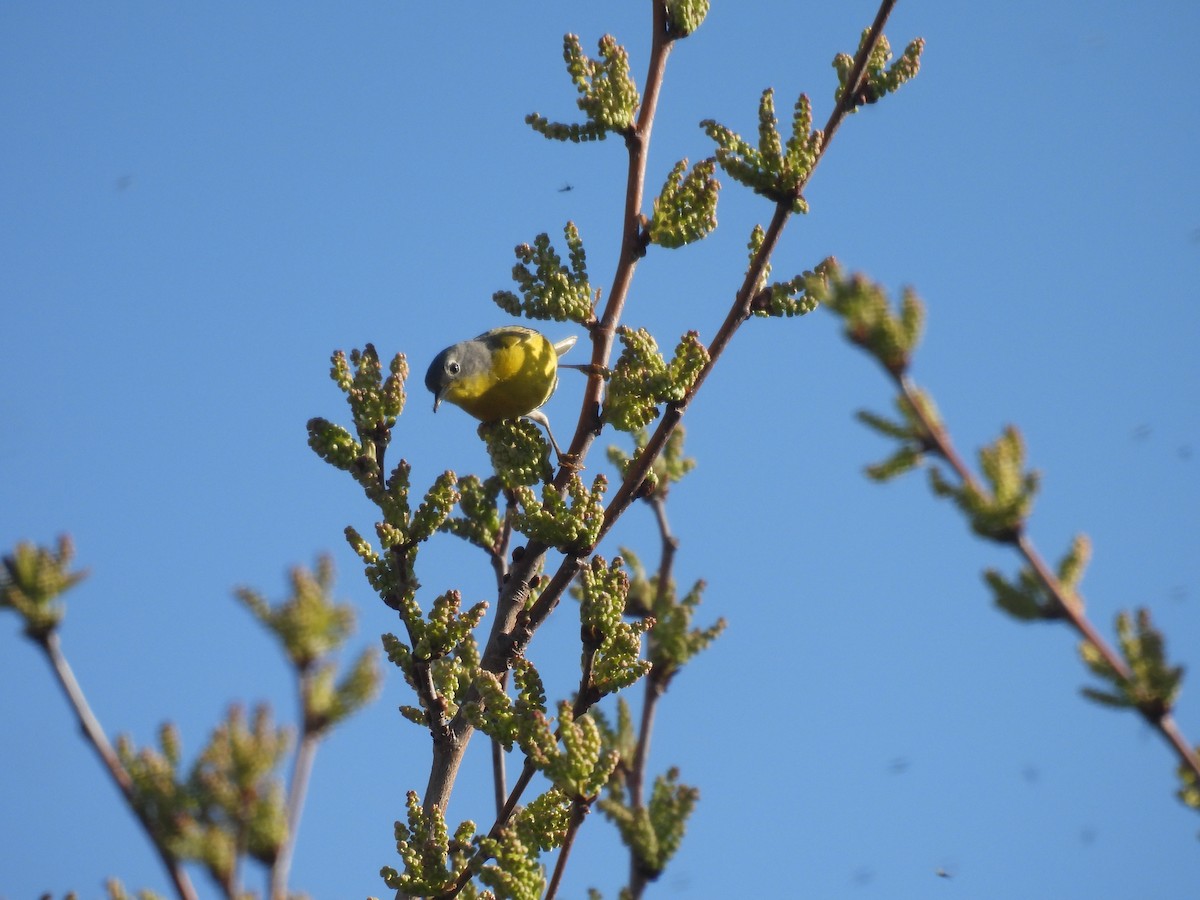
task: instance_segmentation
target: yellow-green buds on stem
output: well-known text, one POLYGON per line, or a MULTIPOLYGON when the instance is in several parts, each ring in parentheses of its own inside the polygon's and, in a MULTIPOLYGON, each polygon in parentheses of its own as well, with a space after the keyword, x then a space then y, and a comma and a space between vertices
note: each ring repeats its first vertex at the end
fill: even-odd
POLYGON ((619 830, 625 843, 629 846, 647 880, 653 880, 662 872, 682 841, 687 821, 699 798, 699 789, 678 782, 678 769, 672 768, 665 775, 656 778, 649 803, 644 806, 633 807, 626 804, 621 794, 617 792, 598 801, 597 805, 619 830))
POLYGON ((350 408, 357 436, 353 436, 344 428, 318 417, 308 421, 309 445, 320 457, 336 468, 349 472, 363 488, 369 499, 376 503, 386 487, 382 476, 383 454, 390 439, 390 432, 403 409, 406 397, 404 385, 409 370, 403 354, 397 354, 390 363, 388 376, 384 379, 381 362, 373 345, 367 344, 364 350, 352 350, 348 358, 341 350, 333 353, 331 376, 345 395, 350 408))
POLYGON ((1019 431, 1010 425, 994 443, 981 449, 979 455, 982 472, 987 483, 986 491, 972 481, 951 484, 937 467, 930 469, 930 482, 935 493, 952 499, 968 517, 973 531, 982 537, 999 542, 1013 542, 1021 533, 1034 501, 1040 480, 1038 471, 1024 469, 1024 446, 1019 431))
POLYGON ((828 277, 828 290, 824 305, 843 320, 846 339, 869 353, 895 378, 907 371, 910 359, 919 342, 924 327, 924 306, 911 289, 905 289, 898 311, 893 313, 882 287, 859 274, 844 279, 834 260, 829 259, 822 274, 828 277))
POLYGON ((563 230, 569 254, 569 267, 563 263, 546 233, 538 234, 533 245, 521 244, 514 251, 518 261, 512 269, 512 276, 519 288, 521 296, 505 290, 495 292, 492 299, 500 308, 513 315, 521 315, 533 319, 569 321, 585 324, 593 318, 594 295, 588 279, 585 250, 576 226, 569 221, 563 230))
POLYGON ((332 596, 334 574, 332 559, 325 554, 319 558, 314 571, 298 566, 290 572, 291 596, 274 607, 258 592, 248 587, 238 587, 234 595, 253 613, 256 618, 278 637, 293 665, 302 670, 342 645, 353 631, 355 618, 353 605, 335 602, 332 596))
POLYGON ((476 830, 475 824, 468 820, 460 824, 451 840, 442 811, 436 807, 426 811, 422 806, 417 794, 411 790, 407 795, 407 825, 398 821, 394 824, 397 851, 404 863, 403 874, 390 867, 384 867, 380 873, 388 887, 410 897, 438 896, 444 893, 454 885, 459 873, 467 864, 472 839, 476 830))
POLYGON ((893 402, 899 415, 898 420, 890 420, 878 414, 863 410, 857 412, 856 417, 866 425, 882 435, 897 440, 898 446, 894 453, 882 462, 867 466, 865 472, 872 480, 883 482, 911 470, 922 463, 928 451, 938 451, 938 445, 929 425, 940 429, 940 418, 932 399, 922 391, 913 386, 906 391, 897 395, 893 402))
POLYGON ((687 37, 700 27, 708 13, 710 5, 709 0, 666 0, 667 24, 668 34, 673 38, 680 38, 687 37))
POLYGON ((785 282, 775 282, 760 290, 752 300, 751 310, 755 315, 765 317, 793 317, 807 314, 817 308, 827 297, 829 292, 828 273, 837 263, 831 258, 827 258, 810 271, 806 271, 785 282))
POLYGON ((622 325, 617 331, 624 348, 614 368, 609 384, 603 415, 605 420, 619 430, 633 432, 643 428, 657 417, 659 403, 683 401, 700 372, 709 360, 708 352, 695 332, 688 332, 681 339, 669 364, 664 360, 653 337, 644 329, 632 329, 622 325))
POLYGON ((504 488, 510 490, 525 486, 530 486, 549 481, 553 473, 549 453, 549 447, 534 423, 524 418, 481 424, 478 428, 478 433, 484 441, 499 483, 504 488))
POLYGON ((1060 592, 1052 591, 1031 567, 1022 567, 1015 580, 1009 581, 995 569, 986 569, 983 576, 992 591, 996 605, 1013 617, 1022 621, 1041 621, 1061 619, 1065 614, 1063 602, 1069 603, 1074 610, 1083 613, 1083 602, 1076 590, 1091 555, 1091 544, 1085 534, 1075 538, 1070 549, 1059 565, 1058 582, 1064 602, 1059 600, 1060 592))
POLYGON ((459 537, 491 553, 495 551, 503 525, 498 503, 498 498, 503 485, 500 476, 493 476, 481 481, 477 476, 470 475, 458 480, 457 487, 460 496, 458 507, 462 515, 449 517, 441 526, 441 530, 459 537))
POLYGON ((555 547, 565 553, 588 551, 598 540, 604 517, 603 496, 607 487, 607 479, 602 475, 597 475, 589 491, 577 474, 572 474, 564 489, 560 490, 552 484, 546 484, 540 502, 532 488, 522 486, 514 491, 519 508, 513 524, 514 529, 533 540, 555 547))
POLYGON ((716 160, 723 170, 737 181, 777 203, 784 204, 796 213, 807 213, 808 206, 801 193, 821 153, 824 138, 821 130, 812 130, 812 110, 807 96, 801 94, 794 108, 791 134, 785 146, 778 131, 778 123, 775 113, 773 90, 769 88, 762 93, 759 108, 758 147, 752 146, 734 131, 712 120, 701 121, 701 128, 717 143, 716 160))
POLYGON ((526 122, 535 130, 549 139, 577 141, 603 140, 610 132, 624 134, 631 128, 640 102, 637 86, 630 72, 628 54, 611 35, 606 35, 599 41, 599 57, 593 61, 583 51, 578 36, 568 33, 564 38, 564 57, 568 71, 580 95, 576 102, 588 120, 582 124, 567 124, 552 122, 536 113, 526 116, 526 122))
POLYGON ((577 587, 571 590, 580 603, 581 633, 583 637, 584 664, 591 667, 590 694, 586 699, 592 702, 631 685, 651 670, 651 662, 640 659, 641 636, 654 625, 653 618, 643 618, 631 623, 623 620, 626 609, 629 579, 619 558, 614 559, 610 567, 598 555, 581 571, 577 587))
POLYGON ((37 546, 30 542, 19 542, 12 553, 3 557, 0 573, 0 609, 9 608, 18 613, 24 621, 24 633, 36 641, 43 641, 58 625, 65 614, 61 596, 85 578, 88 573, 84 570, 71 571, 70 564, 74 555, 74 548, 70 538, 64 535, 60 537, 55 549, 37 546))
POLYGON ((218 726, 185 779, 178 772, 180 754, 179 738, 173 726, 164 726, 160 734, 161 753, 149 748, 137 752, 128 737, 122 736, 117 741, 117 755, 132 781, 132 802, 159 842, 175 860, 201 862, 219 884, 229 885, 240 854, 246 853, 270 866, 287 835, 285 796, 277 771, 292 741, 289 729, 273 727, 268 708, 259 705, 250 724, 240 706, 230 708, 226 721, 218 726))
MULTIPOLYGON (((892 59, 891 47, 886 37, 881 35, 867 62, 857 95, 851 99, 851 111, 861 105, 875 103, 888 93, 892 93, 918 73, 920 66, 920 59, 925 43, 923 39, 918 38, 909 43, 899 58, 889 66, 892 59)), ((847 87, 847 82, 852 72, 854 59, 846 54, 837 54, 832 64, 838 74, 839 86, 835 92, 835 100, 840 100, 847 87)), ((870 29, 865 29, 862 35, 859 46, 860 52, 869 37, 870 29)))
POLYGON ((573 799, 589 799, 595 797, 607 782, 617 763, 617 753, 604 750, 600 729, 587 714, 576 718, 570 703, 563 701, 558 705, 556 726, 547 715, 545 691, 538 673, 528 661, 519 659, 512 670, 518 693, 517 701, 511 700, 491 673, 481 671, 479 690, 484 703, 471 706, 467 712, 475 726, 508 748, 516 743, 532 764, 540 771, 566 796, 573 799))
POLYGON ((1093 688, 1081 689, 1085 696, 1100 704, 1117 708, 1135 708, 1151 722, 1156 722, 1169 713, 1178 694, 1184 668, 1167 665, 1163 636, 1152 625, 1148 609, 1139 609, 1135 619, 1124 611, 1118 614, 1116 626, 1121 653, 1128 667, 1128 674, 1117 672, 1090 642, 1082 642, 1079 649, 1083 660, 1095 674, 1110 685, 1110 690, 1104 691, 1093 688))
POLYGON ((337 666, 325 657, 342 647, 354 629, 354 607, 332 600, 333 566, 329 556, 321 556, 314 572, 297 566, 291 572, 292 594, 285 601, 272 606, 258 592, 246 587, 238 588, 234 594, 280 641, 301 679, 301 697, 306 735, 324 732, 370 702, 378 691, 381 680, 375 651, 362 652, 340 681, 335 681, 337 666))
POLYGON ((660 576, 656 574, 647 576, 639 560, 626 548, 622 548, 622 554, 627 561, 633 576, 626 591, 630 601, 625 612, 630 615, 649 615, 656 623, 649 637, 649 658, 653 668, 653 677, 664 687, 687 662, 708 647, 724 630, 727 622, 721 617, 712 625, 702 629, 691 627, 694 615, 701 602, 705 585, 703 581, 697 581, 683 598, 677 598, 674 580, 660 585, 660 576))
POLYGON ((701 239, 717 227, 716 208, 720 183, 714 178, 715 160, 710 158, 701 161, 688 173, 688 159, 683 159, 672 169, 659 195, 654 201, 654 211, 647 229, 647 236, 650 242, 666 248, 677 248, 701 239))

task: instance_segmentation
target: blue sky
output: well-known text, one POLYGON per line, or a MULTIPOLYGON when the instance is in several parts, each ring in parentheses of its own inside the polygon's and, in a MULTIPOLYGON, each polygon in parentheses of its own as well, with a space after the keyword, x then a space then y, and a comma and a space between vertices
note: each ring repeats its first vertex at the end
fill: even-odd
MULTIPOLYGON (((594 284, 611 279, 625 164, 621 144, 552 145, 522 124, 526 112, 572 117, 575 95, 561 68, 561 35, 615 33, 644 72, 649 4, 545 3, 447 9, 435 4, 212 4, 198 6, 7 3, 0 7, 0 260, 2 301, 0 547, 70 532, 92 577, 72 594, 62 643, 103 724, 146 744, 170 717, 193 753, 231 700, 267 700, 282 719, 294 706, 280 652, 230 596, 239 583, 282 597, 287 567, 333 552, 342 596, 359 607, 358 648, 398 625, 368 589, 340 533, 374 521, 352 483, 319 462, 304 443, 307 418, 346 416, 327 374, 329 352, 373 341, 383 353, 406 352, 418 374, 441 347, 507 321, 489 297, 508 283, 512 246, 573 219, 584 235, 594 284)), ((1019 626, 992 609, 978 572, 1017 567, 1011 555, 978 541, 918 477, 880 488, 860 474, 888 448, 851 419, 854 409, 889 407, 888 385, 821 310, 801 320, 748 322, 684 420, 698 468, 670 497, 680 581, 708 580, 702 622, 725 615, 729 632, 675 681, 661 708, 652 751, 656 771, 675 763, 703 794, 682 849, 651 895, 706 897, 789 891, 815 897, 1185 897, 1200 880, 1200 821, 1174 801, 1174 760, 1139 720, 1084 703, 1074 638, 1062 627, 1019 626)), ((930 307, 927 334, 913 376, 932 392, 964 453, 1016 422, 1044 479, 1030 535, 1055 560, 1079 530, 1092 535, 1096 555, 1083 586, 1092 618, 1107 634, 1118 609, 1149 605, 1175 660, 1196 669, 1200 606, 1200 297, 1200 106, 1190 88, 1196 4, 901 2, 887 32, 895 45, 926 37, 922 74, 896 96, 853 117, 836 137, 808 192, 812 213, 789 224, 774 269, 783 278, 831 254, 893 288, 912 283, 930 307)), ((49 672, 9 615, 0 627, 2 897, 99 892, 105 876, 165 891, 166 878, 69 718, 49 672)), ((650 160, 654 188, 678 158, 706 156, 703 117, 752 134, 759 91, 773 84, 782 110, 806 90, 823 122, 832 102, 834 53, 853 49, 873 3, 723 2, 671 58, 650 160)), ((316 898, 383 895, 378 867, 396 864, 390 825, 427 777, 428 740, 394 711, 411 698, 393 670, 380 700, 321 748, 292 881, 316 898)), ((701 246, 650 254, 640 265, 625 319, 671 344, 687 328, 711 338, 741 277, 748 231, 770 208, 725 178, 717 233, 701 246)), ((415 484, 487 466, 471 420, 451 407, 435 417, 417 378, 393 450, 412 462, 415 484)), ((593 815, 583 832, 562 896, 615 892, 624 863, 608 824, 593 815)), ((423 553, 420 575, 431 595, 457 586, 472 603, 490 595, 487 562, 448 537, 423 553)), ((565 604, 530 649, 560 695, 573 685, 578 624, 565 604)), ((456 794, 451 818, 486 817, 480 741, 456 794)), ((656 544, 649 510, 634 508, 601 551, 626 545, 650 559, 656 544)), ((547 411, 570 422, 580 390, 568 376, 547 411)), ((1177 719, 1200 742, 1194 689, 1186 683, 1177 719)))

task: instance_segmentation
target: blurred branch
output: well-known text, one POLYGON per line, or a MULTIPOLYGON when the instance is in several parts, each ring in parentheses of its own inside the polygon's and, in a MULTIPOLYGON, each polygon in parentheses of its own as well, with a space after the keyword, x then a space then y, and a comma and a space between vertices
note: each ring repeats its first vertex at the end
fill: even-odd
MULTIPOLYGON (((640 724, 635 752, 628 771, 629 806, 636 810, 644 807, 644 789, 651 737, 658 703, 666 690, 669 673, 657 667, 646 677, 640 724)), ((678 540, 671 531, 666 514, 664 491, 657 491, 647 500, 653 509, 661 540, 661 548, 656 587, 657 599, 654 608, 662 608, 672 583, 674 558, 678 548, 678 540)), ((646 869, 631 848, 628 892, 634 900, 641 897, 649 880, 646 869)), ((652 631, 649 639, 654 642, 655 636, 652 631)))
MULTIPOLYGON (((1099 633, 1084 612, 1085 607, 1077 591, 1065 589, 1027 535, 1019 530, 1011 541, 1053 599, 1058 612, 1102 658, 1109 668, 1125 681, 1131 681, 1133 676, 1124 659, 1099 633)), ((982 493, 983 488, 957 452, 944 426, 930 411, 928 404, 921 402, 919 392, 904 371, 890 374, 931 440, 929 449, 943 459, 954 471, 962 483, 982 493)), ((1137 708, 1142 717, 1165 738, 1183 763, 1200 779, 1200 757, 1180 733, 1168 709, 1137 708)))
POLYGON ((185 870, 159 841, 151 823, 136 801, 132 781, 90 707, 61 649, 56 631, 35 637, 35 642, 43 650, 78 721, 83 735, 94 749, 148 838, 175 888, 177 895, 184 900, 196 900, 197 894, 185 870))
MULTIPOLYGON (((275 860, 270 869, 269 897, 273 900, 287 900, 288 892, 287 888, 291 866, 308 787, 321 734, 310 729, 306 723, 295 754, 287 802, 287 830, 275 860)), ((303 678, 308 678, 307 672, 303 678)))

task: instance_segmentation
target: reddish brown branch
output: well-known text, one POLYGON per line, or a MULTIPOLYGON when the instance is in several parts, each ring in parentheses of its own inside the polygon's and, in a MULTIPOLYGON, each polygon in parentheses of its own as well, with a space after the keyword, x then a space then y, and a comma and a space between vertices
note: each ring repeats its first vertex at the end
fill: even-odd
MULTIPOLYGON (((1077 593, 1066 589, 1042 557, 1026 534, 1018 533, 1014 545, 1055 603, 1062 616, 1079 635, 1098 652, 1105 662, 1120 679, 1128 681, 1132 676, 1128 666, 1121 656, 1100 634, 1084 613, 1085 605, 1077 593)), ((905 374, 893 374, 894 379, 908 405, 933 443, 932 450, 948 464, 962 484, 984 497, 988 493, 980 484, 955 448, 944 426, 929 414, 927 407, 920 400, 917 389, 905 374)), ((1164 737, 1183 763, 1200 779, 1200 758, 1193 747, 1183 738, 1169 712, 1154 714, 1141 710, 1143 717, 1164 737)))

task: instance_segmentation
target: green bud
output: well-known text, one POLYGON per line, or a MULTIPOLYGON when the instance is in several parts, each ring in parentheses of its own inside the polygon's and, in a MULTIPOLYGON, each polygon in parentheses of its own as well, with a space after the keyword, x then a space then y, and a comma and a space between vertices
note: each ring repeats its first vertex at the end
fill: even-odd
POLYGON ((593 293, 587 276, 586 255, 581 238, 574 223, 568 222, 563 231, 569 253, 569 266, 564 264, 545 233, 539 234, 532 245, 522 244, 514 248, 518 263, 512 268, 512 276, 521 293, 520 297, 510 291, 497 291, 492 298, 500 308, 513 315, 523 315, 528 318, 561 321, 573 321, 583 324, 591 320, 593 313, 593 293))
POLYGON ((709 0, 667 0, 666 5, 669 35, 674 38, 680 38, 687 37, 700 27, 708 13, 710 4, 709 0))
POLYGON ((352 605, 336 602, 333 596, 334 575, 332 557, 320 556, 314 571, 298 566, 290 571, 291 592, 287 598, 275 605, 270 605, 259 592, 247 587, 235 588, 235 596, 264 625, 279 639, 293 666, 302 671, 345 643, 354 628, 354 610, 352 605))
POLYGON ((717 145, 715 160, 727 174, 747 187, 777 203, 784 204, 796 213, 807 213, 808 207, 801 193, 821 152, 824 138, 822 131, 811 129, 812 119, 810 102, 803 93, 796 102, 792 124, 792 133, 785 146, 778 131, 778 123, 775 113, 773 90, 769 88, 761 95, 758 114, 758 147, 753 147, 736 132, 712 120, 703 120, 700 125, 717 145))
POLYGON ((935 493, 952 499, 967 516, 974 531, 982 537, 1002 543, 1012 542, 1019 536, 1030 513, 1040 480, 1037 471, 1024 471, 1024 446, 1019 431, 1010 425, 994 443, 981 449, 979 455, 981 469, 989 490, 984 490, 972 483, 955 484, 948 481, 938 468, 930 468, 930 484, 935 493))
POLYGON ((485 442, 498 480, 504 488, 513 489, 549 481, 553 474, 550 458, 550 449, 536 425, 526 418, 481 424, 477 432, 485 442))
POLYGON ((458 479, 459 506, 462 516, 449 518, 441 524, 441 530, 459 537, 491 553, 495 551, 502 527, 502 520, 497 499, 502 488, 500 477, 493 476, 483 481, 473 475, 458 479))
POLYGON ((603 496, 607 487, 607 479, 602 475, 597 475, 590 490, 586 488, 578 475, 573 473, 562 491, 549 482, 544 486, 541 502, 529 487, 519 487, 514 492, 520 510, 514 518, 514 529, 532 539, 555 547, 563 552, 588 551, 598 539, 604 516, 603 496))
POLYGON ((767 290, 760 290, 750 306, 755 315, 792 317, 806 314, 816 308, 828 294, 828 281, 827 272, 832 264, 832 258, 824 261, 811 271, 806 271, 788 281, 771 284, 767 290))
POLYGON ((599 41, 599 57, 594 60, 584 54, 578 36, 568 33, 564 38, 564 58, 568 71, 580 95, 576 103, 588 119, 584 125, 568 125, 551 122, 536 113, 526 117, 526 122, 538 132, 551 139, 581 141, 604 139, 609 132, 623 134, 631 129, 640 101, 636 84, 630 72, 628 55, 612 36, 606 35, 599 41))
MULTIPOLYGON (((925 44, 924 39, 918 38, 909 43, 899 59, 889 66, 892 59, 891 46, 886 37, 881 35, 867 62, 857 96, 853 98, 851 112, 861 105, 875 103, 887 94, 894 92, 903 84, 915 77, 919 70, 921 57, 925 44)), ((854 58, 842 52, 833 59, 833 66, 837 72, 839 85, 834 94, 835 100, 840 100, 848 87, 847 83, 852 72, 854 58)), ((859 52, 865 46, 870 34, 870 29, 865 29, 860 39, 859 52)))
POLYGON ((66 612, 60 597, 87 576, 86 570, 71 571, 70 564, 75 552, 71 539, 64 535, 59 538, 56 549, 39 547, 28 541, 19 542, 12 553, 3 557, 3 567, 0 571, 0 609, 9 608, 17 612, 23 619, 25 635, 37 641, 42 641, 57 627, 66 612))
POLYGON ((1151 721, 1157 722, 1170 713, 1181 686, 1183 666, 1172 667, 1167 664, 1163 634, 1153 627, 1148 610, 1139 608, 1135 619, 1123 610, 1117 617, 1116 625, 1119 647, 1128 668, 1128 676, 1116 671, 1092 643, 1085 641, 1080 644, 1081 656, 1093 673, 1112 687, 1108 692, 1086 687, 1082 690, 1083 695, 1100 704, 1116 708, 1135 708, 1151 721))
MULTIPOLYGON (((755 224, 747 246, 749 251, 749 265, 752 266, 765 240, 765 232, 760 224, 755 224)), ((755 288, 756 293, 760 292, 766 287, 771 271, 771 264, 768 260, 763 267, 759 280, 755 288)))
POLYGON ((454 472, 447 470, 433 484, 413 516, 408 536, 409 544, 428 540, 445 522, 454 506, 459 500, 460 496, 457 490, 457 478, 454 472))
POLYGON ((639 869, 647 873, 651 879, 658 877, 677 850, 684 834, 687 820, 700 796, 696 788, 678 783, 678 770, 672 769, 656 778, 649 802, 646 806, 631 808, 618 796, 609 796, 598 802, 598 806, 617 827, 624 842, 635 856, 639 869))
POLYGON ((830 310, 843 319, 846 339, 873 355, 893 377, 906 372, 923 330, 924 316, 923 304, 911 289, 905 288, 898 313, 893 313, 883 290, 880 286, 857 274, 848 279, 843 277, 833 258, 827 260, 824 274, 827 278, 828 292, 823 302, 830 310))
POLYGON ((309 419, 307 425, 309 446, 325 461, 336 468, 345 471, 351 471, 363 453, 362 446, 343 428, 319 417, 309 419))
POLYGON ((624 347, 610 378, 604 412, 604 419, 619 430, 633 432, 642 429, 658 416, 658 403, 683 401, 700 373, 709 361, 708 353, 695 332, 689 332, 682 337, 669 365, 663 358, 653 337, 644 329, 632 329, 622 325, 617 332, 624 347))
POLYGON ((650 662, 640 659, 641 637, 653 624, 653 619, 640 619, 632 623, 623 622, 630 582, 618 557, 609 567, 601 557, 593 557, 589 566, 581 571, 578 586, 571 592, 580 602, 581 631, 584 637, 585 662, 590 655, 592 663, 592 687, 599 697, 616 692, 634 683, 650 671, 650 662))
POLYGON ((717 199, 720 183, 713 178, 716 160, 709 158, 700 162, 684 177, 687 167, 687 159, 681 160, 669 174, 661 192, 654 200, 654 212, 648 227, 649 242, 668 248, 677 248, 701 239, 717 227, 716 211, 717 199))
POLYGON ((436 896, 446 893, 455 882, 459 873, 467 864, 466 853, 476 829, 473 822, 465 821, 458 826, 452 842, 442 811, 435 807, 427 812, 423 808, 416 792, 409 791, 407 795, 407 824, 395 822, 396 849, 404 864, 403 873, 386 866, 380 872, 388 887, 407 896, 436 896))

